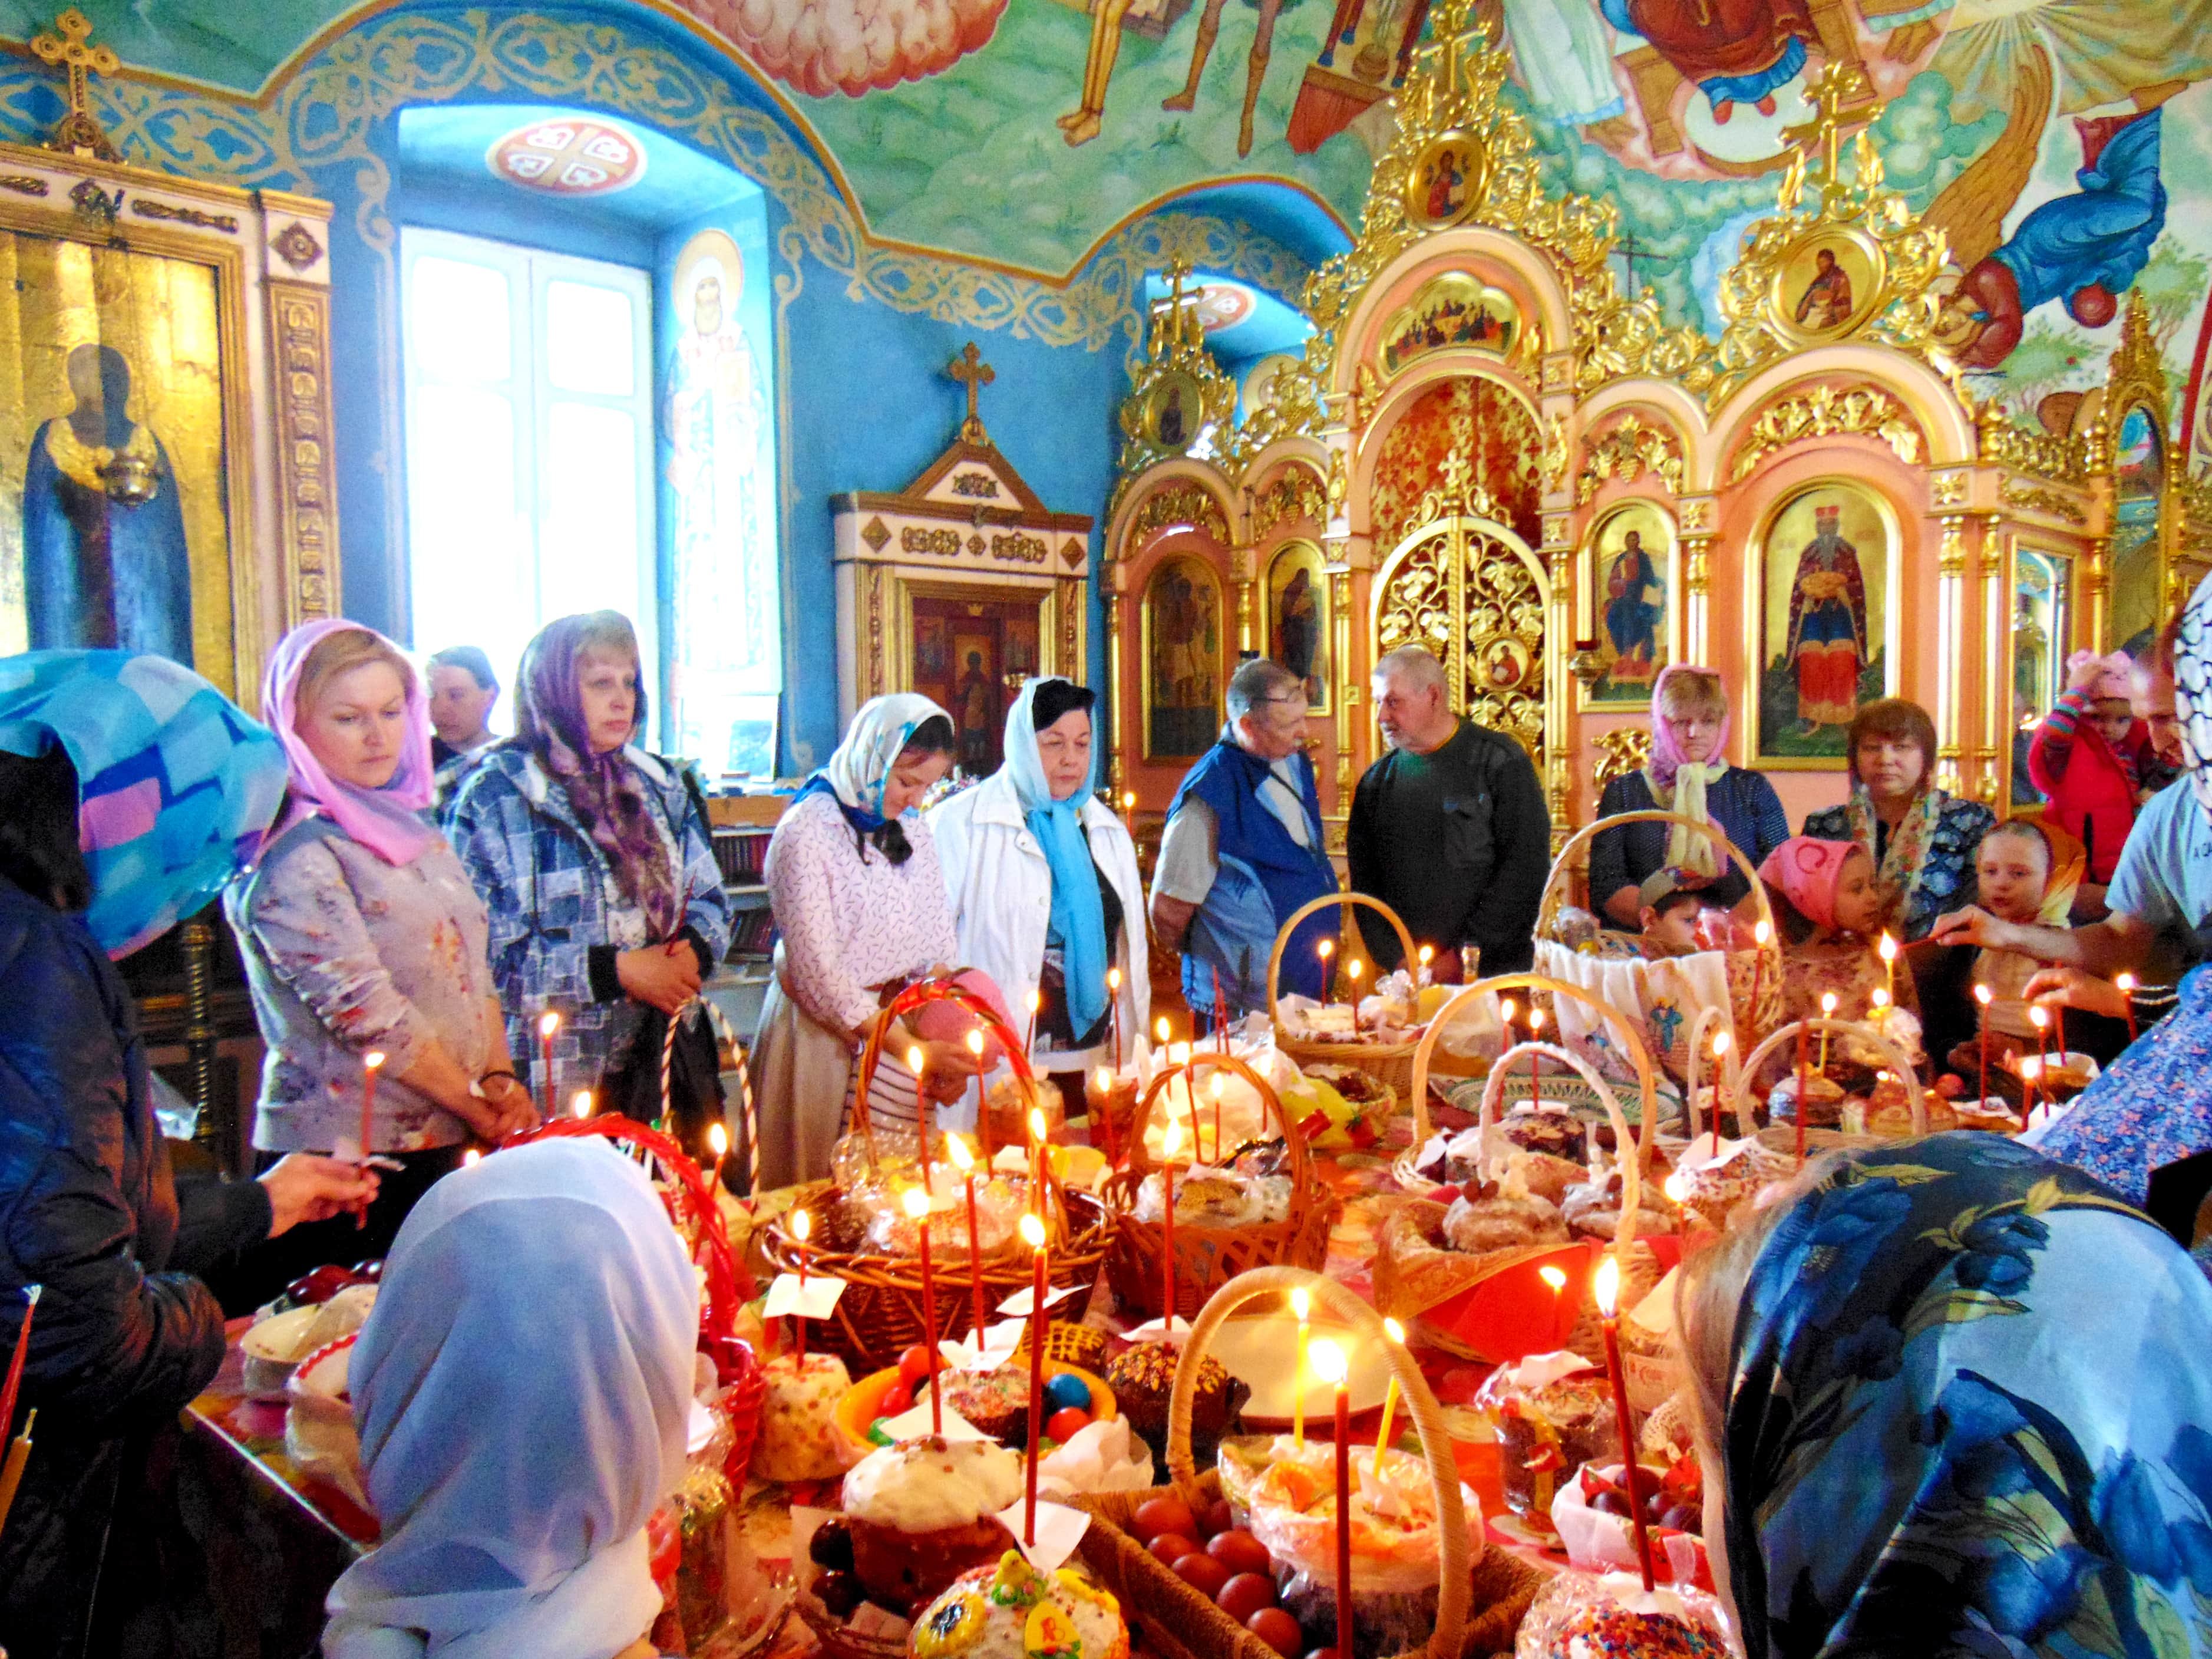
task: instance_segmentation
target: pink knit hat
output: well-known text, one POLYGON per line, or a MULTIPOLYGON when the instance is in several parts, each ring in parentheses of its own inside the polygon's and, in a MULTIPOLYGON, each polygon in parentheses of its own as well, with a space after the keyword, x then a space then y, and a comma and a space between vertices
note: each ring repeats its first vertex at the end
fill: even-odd
POLYGON ((1836 926, 1836 900, 1844 864, 1853 852, 1862 850, 1856 842, 1830 841, 1802 836, 1789 839, 1775 848, 1759 867, 1759 876, 1770 886, 1779 890, 1801 915, 1819 927, 1833 929, 1836 926))
POLYGON ((2094 662, 2099 665, 2098 677, 2086 688, 2092 701, 2130 700, 2130 678, 2134 661, 2125 653, 2116 652, 2100 660, 2087 649, 2072 653, 2065 661, 2069 676, 2094 662))

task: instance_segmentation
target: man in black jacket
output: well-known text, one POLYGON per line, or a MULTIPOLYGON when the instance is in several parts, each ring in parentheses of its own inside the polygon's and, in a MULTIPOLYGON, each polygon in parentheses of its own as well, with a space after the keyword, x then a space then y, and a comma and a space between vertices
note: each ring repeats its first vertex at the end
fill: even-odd
POLYGON ((154 1585, 119 1583, 113 1534, 149 1522, 143 1504, 118 1509, 118 1494, 137 1490, 148 1444, 212 1379, 223 1355, 223 1313, 210 1291, 185 1270, 208 1270, 300 1221, 327 1217, 374 1195, 374 1175, 331 1159, 295 1154, 254 1181, 175 1182, 152 1109, 149 1066, 127 989, 82 917, 92 884, 78 851, 76 775, 59 749, 37 758, 0 755, 0 1356, 11 1352, 22 1322, 26 1285, 42 1285, 15 1421, 0 1427, 11 1440, 31 1408, 40 1412, 32 1457, 0 1538, 0 1644, 13 1659, 124 1652, 108 1603, 157 1594, 154 1585))
MULTIPOLYGON (((1551 859, 1549 815, 1534 768, 1518 742, 1456 715, 1449 706, 1441 663, 1420 646, 1407 646, 1386 653, 1376 664, 1373 683, 1377 721, 1390 750, 1367 770, 1356 789, 1348 824, 1347 851, 1351 888, 1382 900, 1401 915, 1416 943, 1437 947, 1436 977, 1443 983, 1459 978, 1462 947, 1479 950, 1480 975, 1525 970, 1533 960, 1531 939, 1551 859)), ((1379 972, 1399 966, 1402 952, 1394 930, 1376 914, 1362 910, 1359 923, 1379 972)))

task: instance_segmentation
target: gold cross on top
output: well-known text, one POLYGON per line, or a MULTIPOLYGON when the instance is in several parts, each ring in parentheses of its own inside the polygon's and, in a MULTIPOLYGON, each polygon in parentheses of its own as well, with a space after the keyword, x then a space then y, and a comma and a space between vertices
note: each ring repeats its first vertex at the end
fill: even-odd
POLYGON ((1801 145, 1818 144, 1824 198, 1839 185, 1841 135, 1848 118, 1844 112, 1844 105, 1863 101, 1872 90, 1866 75, 1856 64, 1838 61, 1828 64, 1806 82, 1805 96, 1815 112, 1815 119, 1808 125, 1785 129, 1782 136, 1788 142, 1801 145))
POLYGON ((89 110, 88 75, 94 72, 111 76, 120 70, 120 60, 110 46, 91 45, 92 24, 83 13, 72 6, 59 12, 55 21, 59 34, 40 33, 29 42, 33 52, 46 64, 67 69, 69 111, 47 140, 49 149, 111 160, 119 159, 112 144, 89 110))
POLYGON ((967 398, 967 412, 960 431, 963 441, 979 444, 988 441, 979 412, 979 396, 981 386, 994 382, 995 374, 992 368, 982 361, 978 345, 971 340, 948 367, 947 374, 964 385, 967 398))

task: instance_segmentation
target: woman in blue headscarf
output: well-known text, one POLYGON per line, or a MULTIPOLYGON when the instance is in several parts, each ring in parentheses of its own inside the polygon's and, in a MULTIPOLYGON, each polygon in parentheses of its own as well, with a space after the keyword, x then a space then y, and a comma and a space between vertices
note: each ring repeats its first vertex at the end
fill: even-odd
POLYGON ((1125 1051, 1133 1052, 1149 1011, 1143 896, 1133 842, 1123 823, 1094 793, 1093 691, 1060 677, 1027 681, 1006 715, 1003 767, 986 781, 942 803, 929 816, 959 934, 961 960, 990 975, 1018 1021, 1026 1021, 1033 994, 1038 999, 1030 1057, 1039 1070, 1054 1075, 1070 1103, 1081 1098, 1081 1074, 1110 1058, 1109 969, 1122 969, 1120 1018, 1125 1051))
POLYGON ((0 659, 0 978, 9 991, 0 1000, 0 1354, 14 1350, 33 1285, 40 1288, 15 1422, 0 1424, 0 1442, 14 1437, 29 1412, 39 1413, 35 1448, 0 1539, 0 1645, 17 1657, 122 1652, 125 1621, 157 1619, 161 1586, 148 1531, 163 1522, 161 1505, 141 1492, 149 1444, 211 1380, 224 1353, 223 1310, 199 1278, 276 1234, 374 1199, 377 1178, 356 1164, 300 1154, 279 1161, 257 1182, 176 1181, 154 1113, 150 1070, 131 995, 112 964, 207 904, 260 840, 283 794, 286 764, 273 738, 194 672, 166 658, 73 649, 0 659))
POLYGON ((2165 1659, 2212 1654, 2212 1285, 2165 1233, 2101 1185, 2008 1139, 1963 1131, 1824 1159, 1685 1270, 1680 1319, 1706 1474, 1706 1521, 1717 1577, 1735 1600, 1747 1659, 1891 1655, 2165 1659))

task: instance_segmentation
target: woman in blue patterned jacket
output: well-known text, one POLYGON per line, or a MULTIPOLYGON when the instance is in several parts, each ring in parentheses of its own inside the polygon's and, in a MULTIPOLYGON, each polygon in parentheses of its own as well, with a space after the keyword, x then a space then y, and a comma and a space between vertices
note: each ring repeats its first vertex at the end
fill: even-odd
POLYGON ((592 1089, 604 1102, 620 1098, 633 1063, 659 1065, 659 1056, 635 1054, 649 1010, 672 1016, 691 1000, 728 948, 732 919, 702 811, 676 768, 632 744, 646 716, 635 635, 628 618, 610 611, 558 618, 530 642, 518 674, 517 732, 468 776, 453 807, 448 835, 490 914, 489 955, 518 1072, 540 1093, 538 1021, 549 1011, 561 1017, 553 1052, 553 1098, 564 1105, 577 1090, 592 1089))

